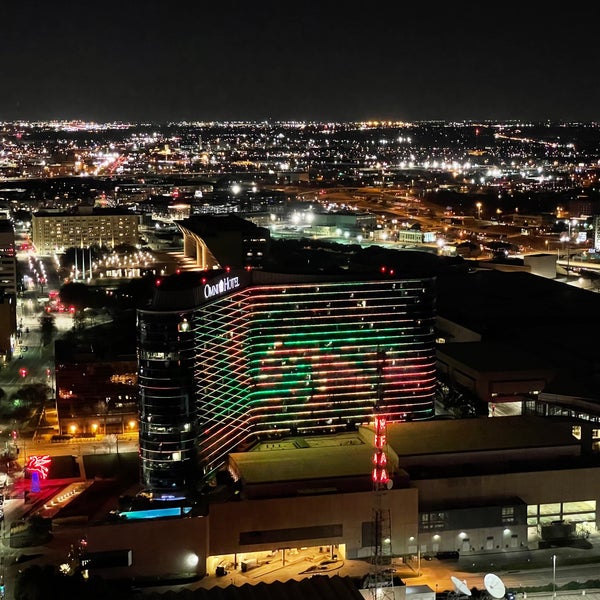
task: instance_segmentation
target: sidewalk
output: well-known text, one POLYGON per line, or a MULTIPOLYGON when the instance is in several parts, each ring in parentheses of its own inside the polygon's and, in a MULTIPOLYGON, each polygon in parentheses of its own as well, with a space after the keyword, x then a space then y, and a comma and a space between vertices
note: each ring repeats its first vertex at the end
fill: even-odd
POLYGON ((579 565, 584 564, 600 563, 600 536, 593 536, 586 545, 558 546, 541 549, 525 549, 514 552, 476 553, 461 554, 457 563, 457 568, 462 571, 473 572, 480 572, 484 570, 523 570, 546 569, 551 564, 553 554, 561 566, 579 565))

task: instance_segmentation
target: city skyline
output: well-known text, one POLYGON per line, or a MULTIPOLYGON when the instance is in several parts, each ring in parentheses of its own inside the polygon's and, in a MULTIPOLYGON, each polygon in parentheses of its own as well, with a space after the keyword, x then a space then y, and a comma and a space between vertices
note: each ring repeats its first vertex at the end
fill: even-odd
POLYGON ((152 0, 141 6, 107 3, 100 9, 61 0, 50 5, 39 3, 3 5, 0 15, 7 26, 0 52, 0 76, 3 92, 0 102, 0 121, 23 120, 79 119, 96 121, 275 120, 359 121, 364 120, 550 120, 587 122, 596 120, 600 85, 592 79, 594 54, 588 47, 593 35, 591 18, 583 18, 576 5, 562 7, 560 16, 531 7, 509 3, 493 12, 470 2, 441 6, 370 5, 368 12, 343 10, 338 3, 307 3, 297 7, 266 1, 241 6, 230 2, 208 7, 185 1, 169 5, 152 0))
MULTIPOLYGON (((412 566, 423 557, 475 563, 520 565, 567 542, 596 559, 599 486, 596 335, 599 296, 579 288, 598 264, 598 126, 501 126, 430 122, 422 126, 257 124, 82 127, 79 123, 36 125, 3 123, 2 199, 15 230, 5 242, 7 263, 18 261, 20 288, 2 302, 8 361, 4 368, 6 457, 5 526, 2 578, 11 599, 30 581, 45 585, 35 572, 43 563, 61 584, 79 582, 77 573, 87 571, 86 591, 115 582, 175 588, 211 588, 226 580, 248 594, 248 585, 353 567, 357 589, 375 590, 371 576, 385 555, 412 566), (45 381, 41 419, 36 405, 22 420, 12 390, 45 381), (35 490, 25 477, 50 456, 63 457, 49 473, 48 485, 35 490), (40 553, 23 555, 49 532, 51 519, 62 528, 40 553), (53 346, 47 326, 62 323, 53 346), (60 467, 72 481, 57 483, 60 467), (47 529, 35 529, 42 514, 47 529)), ((430 582, 427 599, 435 600, 438 582, 430 582)))

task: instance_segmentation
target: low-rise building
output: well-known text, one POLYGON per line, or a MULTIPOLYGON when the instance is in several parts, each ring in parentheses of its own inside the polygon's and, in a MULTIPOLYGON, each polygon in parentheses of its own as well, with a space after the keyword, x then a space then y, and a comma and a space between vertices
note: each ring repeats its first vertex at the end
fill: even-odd
POLYGON ((559 521, 573 524, 573 533, 578 539, 597 532, 600 501, 600 456, 593 451, 594 430, 589 423, 529 416, 388 424, 388 463, 393 484, 383 491, 375 491, 370 476, 374 429, 362 426, 357 433, 315 438, 294 438, 285 442, 262 442, 249 452, 230 455, 231 484, 222 483, 208 493, 204 508, 190 505, 176 516, 141 520, 134 513, 110 523, 90 525, 87 534, 89 552, 107 552, 117 549, 132 551, 131 565, 91 568, 103 576, 139 578, 214 574, 217 566, 226 563, 241 569, 241 563, 256 564, 278 550, 313 549, 316 556, 326 546, 343 559, 365 559, 373 555, 374 510, 386 515, 389 528, 389 554, 409 561, 419 553, 457 552, 461 555, 509 552, 541 547, 543 528, 559 521), (195 566, 184 566, 189 555, 194 555, 195 566), (232 492, 225 500, 224 489, 232 492))

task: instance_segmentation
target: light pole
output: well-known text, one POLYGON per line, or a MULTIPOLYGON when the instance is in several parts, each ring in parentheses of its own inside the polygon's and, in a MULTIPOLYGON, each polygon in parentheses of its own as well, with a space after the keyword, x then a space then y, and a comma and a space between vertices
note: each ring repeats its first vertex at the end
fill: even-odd
POLYGON ((568 228, 567 249, 567 262, 566 269, 567 279, 568 279, 570 267, 570 252, 571 230, 571 222, 569 219, 568 228))
POLYGON ((552 555, 553 569, 553 598, 556 598, 556 555, 554 554, 552 555))
POLYGON ((566 267, 566 276, 568 280, 570 268, 570 246, 572 231, 572 226, 576 225, 578 221, 569 219, 568 224, 568 234, 566 238, 566 267))

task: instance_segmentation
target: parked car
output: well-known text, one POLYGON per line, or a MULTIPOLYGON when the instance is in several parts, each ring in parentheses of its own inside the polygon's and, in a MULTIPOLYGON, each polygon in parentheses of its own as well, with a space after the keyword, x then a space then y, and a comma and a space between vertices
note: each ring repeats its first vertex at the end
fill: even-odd
POLYGON ((440 551, 436 553, 435 557, 440 560, 457 560, 459 557, 459 552, 457 551, 440 551))

